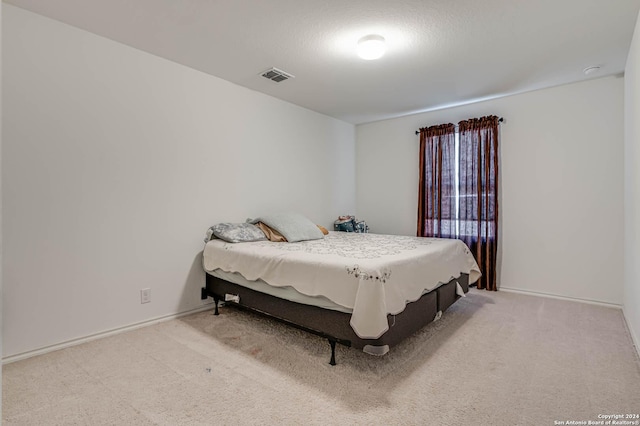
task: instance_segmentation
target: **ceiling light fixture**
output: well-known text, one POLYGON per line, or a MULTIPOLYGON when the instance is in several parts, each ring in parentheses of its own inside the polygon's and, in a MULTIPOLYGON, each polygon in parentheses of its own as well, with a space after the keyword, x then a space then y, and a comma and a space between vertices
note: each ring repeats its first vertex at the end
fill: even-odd
POLYGON ((357 51, 358 55, 363 59, 368 60, 372 60, 377 59, 383 56, 386 50, 385 41, 384 37, 375 34, 371 34, 363 37, 359 39, 357 46, 357 51))

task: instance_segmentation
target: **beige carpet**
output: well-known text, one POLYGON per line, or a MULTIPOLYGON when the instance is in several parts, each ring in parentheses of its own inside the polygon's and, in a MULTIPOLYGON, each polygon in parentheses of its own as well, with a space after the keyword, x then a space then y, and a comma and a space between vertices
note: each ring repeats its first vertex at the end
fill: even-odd
POLYGON ((3 366, 3 424, 8 425, 179 425, 298 424, 553 425, 554 421, 597 420, 599 414, 640 413, 640 364, 620 310, 598 306, 503 292, 493 293, 472 289, 468 297, 457 302, 439 321, 430 325, 383 357, 374 357, 338 345, 336 367, 329 366, 329 345, 325 340, 232 308, 222 308, 217 318, 207 311, 3 366))

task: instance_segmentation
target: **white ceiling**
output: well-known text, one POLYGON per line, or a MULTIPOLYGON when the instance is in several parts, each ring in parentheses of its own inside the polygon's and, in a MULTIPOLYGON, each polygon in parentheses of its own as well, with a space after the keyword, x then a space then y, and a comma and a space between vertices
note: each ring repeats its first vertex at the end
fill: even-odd
POLYGON ((35 12, 252 89, 351 123, 363 123, 397 116, 623 72, 640 4, 638 0, 263 0, 4 0, 10 4, 35 12), (365 61, 355 55, 355 45, 359 37, 376 32, 388 40, 387 54, 377 61, 365 61), (297 77, 278 84, 262 77, 259 73, 271 67, 279 68, 297 77), (600 71, 587 77, 581 70, 592 65, 601 65, 600 71))

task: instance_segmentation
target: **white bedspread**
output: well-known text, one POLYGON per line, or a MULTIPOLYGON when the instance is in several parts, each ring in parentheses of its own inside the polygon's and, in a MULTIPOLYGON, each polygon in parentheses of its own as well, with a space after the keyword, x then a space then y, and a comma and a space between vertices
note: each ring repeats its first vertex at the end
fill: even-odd
POLYGON ((324 296, 337 304, 353 310, 350 324, 360 338, 377 339, 388 330, 387 314, 398 314, 403 311, 407 303, 419 299, 425 291, 429 291, 465 273, 470 275, 469 282, 473 284, 480 276, 480 269, 465 244, 459 240, 337 232, 330 232, 324 239, 291 243, 275 243, 268 241, 241 243, 228 243, 218 239, 207 242, 204 250, 203 263, 205 271, 220 269, 229 272, 238 272, 250 281, 260 279, 274 286, 291 286, 301 293, 311 296, 324 296))

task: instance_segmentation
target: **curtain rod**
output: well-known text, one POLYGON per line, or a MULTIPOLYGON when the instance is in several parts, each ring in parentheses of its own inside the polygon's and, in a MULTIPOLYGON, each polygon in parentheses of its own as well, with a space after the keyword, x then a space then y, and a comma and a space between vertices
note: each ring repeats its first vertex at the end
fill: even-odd
MULTIPOLYGON (((503 116, 502 118, 501 116, 498 120, 498 122, 503 122, 504 120, 503 116)), ((416 133, 414 134, 419 135, 420 133, 420 131, 418 130, 414 132, 416 133)), ((458 127, 458 125, 455 125, 455 127, 458 127)))

